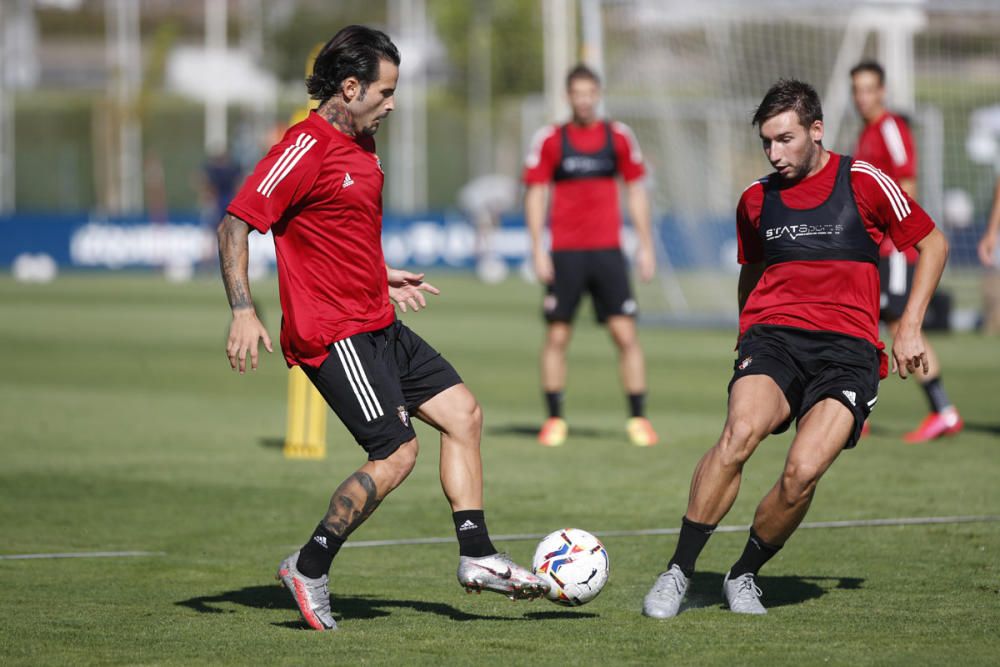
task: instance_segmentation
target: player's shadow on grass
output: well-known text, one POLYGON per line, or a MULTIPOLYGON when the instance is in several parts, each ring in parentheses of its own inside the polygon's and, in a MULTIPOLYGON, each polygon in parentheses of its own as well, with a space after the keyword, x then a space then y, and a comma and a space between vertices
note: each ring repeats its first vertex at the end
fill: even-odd
POLYGON ((971 422, 966 422, 964 427, 966 431, 982 433, 993 435, 1000 435, 1000 423, 995 424, 991 424, 971 422))
MULTIPOLYGON (((802 603, 825 595, 830 589, 851 590, 859 590, 864 582, 863 578, 814 576, 771 576, 761 575, 757 582, 763 593, 761 600, 766 608, 774 608, 802 603)), ((682 609, 694 609, 710 607, 726 607, 721 593, 725 573, 696 572, 689 585, 685 602, 682 609)))
MULTIPOLYGON (((453 621, 519 621, 592 618, 597 614, 574 611, 532 611, 518 617, 511 617, 470 613, 445 603, 425 601, 389 599, 369 596, 351 596, 331 595, 331 606, 336 620, 368 620, 391 615, 393 609, 411 609, 418 612, 435 614, 453 621)), ((253 586, 209 596, 196 597, 177 602, 177 606, 184 606, 198 612, 212 614, 233 613, 223 605, 235 604, 258 609, 285 609, 298 612, 286 590, 276 586, 253 586)), ((274 623, 280 626, 299 628, 307 627, 302 620, 274 623)))
POLYGON ((280 437, 260 437, 259 442, 261 447, 273 449, 283 449, 285 443, 285 439, 280 437))
MULTIPOLYGON (((498 436, 515 436, 535 439, 541 427, 541 422, 529 424, 525 423, 501 424, 494 426, 487 426, 484 430, 487 435, 498 436)), ((624 437, 622 431, 581 426, 572 426, 570 432, 569 438, 592 438, 592 439, 613 437, 617 438, 624 437)))

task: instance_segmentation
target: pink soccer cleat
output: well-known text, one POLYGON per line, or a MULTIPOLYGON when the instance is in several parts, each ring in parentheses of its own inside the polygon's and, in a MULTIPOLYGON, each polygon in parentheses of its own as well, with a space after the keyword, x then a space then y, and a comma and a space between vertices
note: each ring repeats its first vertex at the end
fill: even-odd
POLYGON ((964 423, 954 406, 937 413, 931 413, 925 418, 917 429, 904 435, 903 439, 906 443, 915 444, 926 442, 945 436, 959 433, 964 428, 964 423))

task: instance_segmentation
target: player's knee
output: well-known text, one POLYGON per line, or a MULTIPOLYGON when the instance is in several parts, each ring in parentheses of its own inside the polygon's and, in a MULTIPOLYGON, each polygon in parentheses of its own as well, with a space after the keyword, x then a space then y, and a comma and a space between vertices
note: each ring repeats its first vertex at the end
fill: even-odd
POLYGON ((750 456, 763 437, 761 431, 752 421, 741 418, 734 418, 727 422, 719 447, 722 458, 723 464, 729 466, 742 466, 750 456))
POLYGON ((470 395, 470 401, 463 407, 462 416, 463 427, 465 432, 475 437, 475 441, 478 442, 478 437, 481 433, 483 424, 483 411, 478 401, 470 395))
POLYGON ((781 484, 781 496, 783 501, 791 506, 799 505, 809 500, 814 492, 820 476, 819 467, 811 463, 790 461, 786 465, 782 475, 781 484))
POLYGON ((391 475, 395 482, 394 487, 402 482, 414 468, 419 450, 418 440, 415 438, 404 443, 391 454, 385 461, 391 471, 391 475))

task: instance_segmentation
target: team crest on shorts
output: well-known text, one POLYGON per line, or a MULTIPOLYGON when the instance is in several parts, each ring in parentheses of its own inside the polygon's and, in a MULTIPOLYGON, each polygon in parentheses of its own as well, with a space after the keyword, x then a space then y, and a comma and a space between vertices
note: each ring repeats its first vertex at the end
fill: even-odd
POLYGON ((402 422, 404 426, 409 426, 409 415, 407 410, 405 406, 397 406, 397 413, 401 422, 402 422))
POLYGON ((737 367, 741 371, 746 369, 752 362, 752 355, 749 355, 742 360, 741 360, 737 367))

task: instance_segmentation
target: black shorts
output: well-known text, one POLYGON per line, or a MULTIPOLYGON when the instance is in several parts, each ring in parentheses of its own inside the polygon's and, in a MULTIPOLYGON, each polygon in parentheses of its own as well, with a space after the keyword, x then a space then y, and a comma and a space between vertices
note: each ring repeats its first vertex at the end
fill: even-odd
POLYGON ((878 349, 868 341, 852 336, 827 332, 818 332, 790 327, 759 325, 752 327, 742 336, 729 390, 739 378, 751 375, 766 375, 772 378, 782 390, 791 408, 790 418, 773 430, 775 434, 787 431, 793 419, 798 420, 820 401, 827 398, 837 399, 855 415, 855 429, 845 445, 848 449, 856 446, 863 425, 876 403, 879 383, 880 359, 878 349))
POLYGON ((547 287, 543 307, 545 319, 550 322, 572 322, 583 294, 588 291, 592 298, 597 321, 604 324, 610 316, 623 315, 633 317, 637 315, 637 305, 631 290, 625 257, 620 249, 613 249, 553 251, 552 256, 555 280, 547 287))
POLYGON ((370 460, 386 459, 403 444, 416 436, 410 418, 424 402, 448 388, 461 383, 461 378, 448 361, 416 334, 398 320, 384 329, 355 335, 331 344, 329 354, 318 369, 302 365, 303 370, 336 414, 367 453, 370 460))
POLYGON ((914 272, 914 265, 907 262, 905 254, 896 252, 889 256, 880 257, 879 268, 881 295, 880 293, 880 319, 885 322, 894 321, 900 319, 907 303, 912 285, 914 272))

